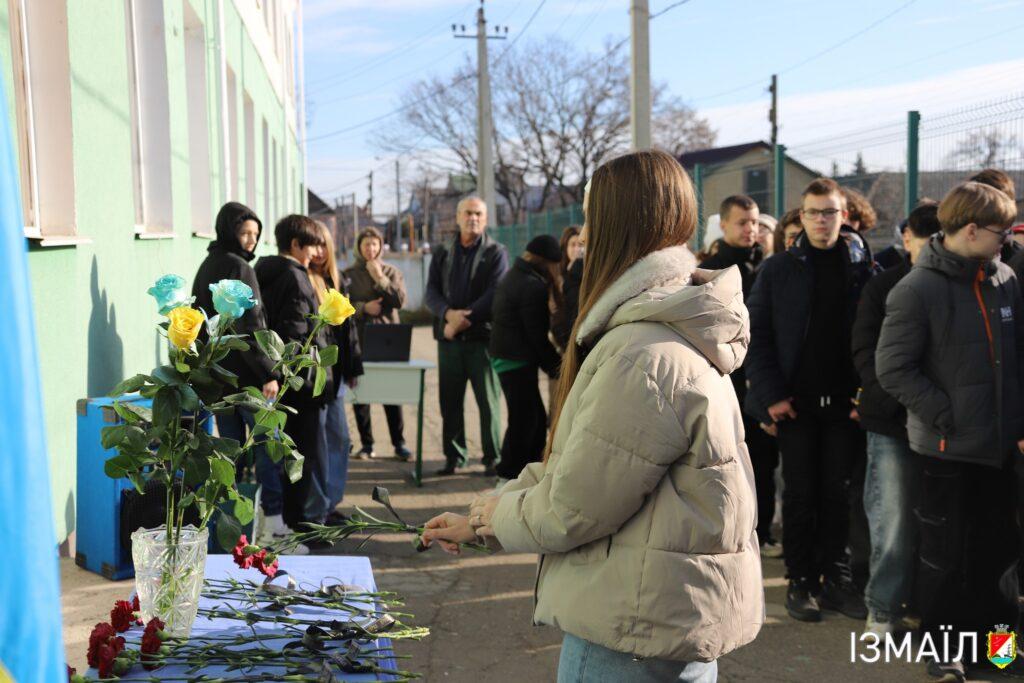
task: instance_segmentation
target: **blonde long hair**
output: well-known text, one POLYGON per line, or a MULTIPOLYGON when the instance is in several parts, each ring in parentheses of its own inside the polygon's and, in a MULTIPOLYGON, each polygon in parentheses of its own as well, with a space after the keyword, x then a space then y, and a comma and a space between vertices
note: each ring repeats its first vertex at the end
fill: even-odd
POLYGON ((697 221, 697 206, 693 187, 687 174, 675 158, 661 151, 641 151, 620 156, 601 165, 593 175, 585 207, 586 252, 581 283, 579 313, 571 334, 570 341, 562 360, 558 386, 552 406, 551 430, 544 456, 545 463, 550 455, 554 437, 565 402, 587 352, 575 343, 580 327, 603 293, 635 263, 650 253, 686 243, 694 233, 697 221))
POLYGON ((339 272, 336 260, 334 244, 334 238, 327 227, 323 222, 315 220, 323 238, 325 251, 325 262, 319 266, 311 262, 308 270, 310 279, 319 301, 322 303, 324 294, 329 287, 339 288, 339 272))

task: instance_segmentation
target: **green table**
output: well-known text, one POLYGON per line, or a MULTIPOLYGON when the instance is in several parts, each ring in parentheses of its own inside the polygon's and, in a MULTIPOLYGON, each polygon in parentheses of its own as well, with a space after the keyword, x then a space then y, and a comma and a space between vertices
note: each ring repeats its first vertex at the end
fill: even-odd
POLYGON ((358 386, 346 392, 346 400, 351 403, 394 405, 417 405, 417 427, 415 468, 412 477, 416 486, 422 486, 422 450, 423 404, 426 371, 437 368, 433 362, 421 360, 411 360, 407 362, 363 362, 364 375, 359 377, 358 386))

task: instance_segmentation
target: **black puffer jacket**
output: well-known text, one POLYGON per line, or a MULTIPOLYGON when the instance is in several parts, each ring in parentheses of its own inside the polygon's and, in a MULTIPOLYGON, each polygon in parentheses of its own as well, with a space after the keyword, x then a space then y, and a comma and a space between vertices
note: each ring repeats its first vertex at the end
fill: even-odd
MULTIPOLYGON (((751 325, 751 340, 744 366, 749 385, 744 407, 747 413, 762 422, 769 423, 768 407, 794 395, 794 382, 804 348, 811 312, 815 284, 808 254, 810 247, 805 233, 800 233, 796 242, 789 250, 765 260, 759 271, 748 303, 751 325)), ((843 226, 839 240, 846 269, 845 277, 847 284, 846 320, 852 325, 862 289, 875 272, 870 250, 861 235, 843 226)))
POLYGON ((225 368, 239 376, 239 387, 252 386, 259 388, 272 379, 279 379, 272 371, 274 363, 257 348, 251 337, 256 330, 267 328, 261 289, 254 270, 250 263, 254 257, 253 253, 242 249, 236 235, 238 227, 247 220, 254 220, 262 228, 260 220, 252 210, 240 203, 230 202, 221 207, 216 219, 216 240, 208 246, 208 255, 200 265, 193 282, 192 294, 196 299, 196 305, 204 310, 210 316, 216 315, 209 286, 223 279, 234 279, 242 281, 252 289, 257 304, 236 321, 234 327, 235 334, 250 334, 250 350, 245 352, 231 352, 221 363, 225 368))
POLYGON ((497 286, 492 309, 492 332, 488 351, 492 357, 510 360, 527 361, 538 366, 551 377, 557 376, 560 363, 560 356, 548 338, 550 323, 548 284, 540 270, 544 266, 536 266, 521 258, 517 258, 512 267, 497 286))
POLYGON ((578 258, 570 267, 563 277, 562 290, 562 304, 552 317, 552 334, 562 350, 568 347, 572 330, 578 317, 579 307, 580 288, 582 279, 584 262, 583 258, 578 258))
POLYGON ((892 289, 911 269, 910 262, 904 261, 901 265, 890 268, 871 279, 863 290, 851 336, 853 359, 861 384, 857 409, 860 416, 860 426, 866 430, 906 441, 906 410, 896 399, 882 388, 876 375, 875 362, 875 353, 886 312, 886 299, 892 289))
MULTIPOLYGON (((316 324, 307 317, 317 312, 319 304, 306 268, 294 259, 281 255, 261 257, 256 263, 255 270, 263 295, 268 327, 276 332, 285 343, 293 340, 304 344, 316 324)), ((331 396, 328 390, 315 399, 312 394, 313 384, 313 372, 303 374, 305 381, 303 389, 297 392, 289 391, 284 403, 291 403, 297 407, 324 404, 331 396)), ((322 328, 314 341, 314 345, 321 350, 331 344, 329 328, 322 328)), ((328 386, 332 386, 332 377, 328 375, 328 386)))
POLYGON ((964 258, 947 250, 939 233, 925 246, 910 273, 895 286, 889 295, 875 359, 879 383, 908 409, 908 438, 915 453, 1001 468, 1024 433, 1024 405, 1021 394, 1024 347, 1024 313, 1019 284, 1008 266, 998 261, 984 262, 964 258))
MULTIPOLYGON (((455 339, 462 341, 489 341, 490 336, 493 298, 497 284, 508 269, 508 253, 505 246, 484 233, 470 263, 468 301, 453 303, 471 310, 470 327, 455 339)), ((434 315, 434 338, 440 340, 444 339, 444 315, 452 305, 452 282, 455 261, 456 239, 441 247, 434 254, 430 264, 424 302, 434 315)))

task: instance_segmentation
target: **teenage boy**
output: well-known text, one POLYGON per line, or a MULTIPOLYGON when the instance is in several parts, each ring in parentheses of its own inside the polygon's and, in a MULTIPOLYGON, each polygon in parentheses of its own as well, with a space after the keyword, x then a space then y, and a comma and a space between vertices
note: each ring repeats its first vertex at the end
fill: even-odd
MULTIPOLYGON (((758 243, 759 229, 759 208, 753 199, 744 195, 733 195, 723 200, 719 211, 723 235, 713 253, 701 263, 701 268, 717 270, 737 266, 741 275, 744 300, 749 300, 757 273, 765 257, 762 245, 758 243)), ((763 556, 776 558, 782 556, 782 546, 772 537, 771 529, 775 508, 776 491, 774 474, 779 462, 778 450, 775 439, 763 430, 754 417, 744 414, 744 432, 754 471, 758 505, 758 517, 757 532, 763 556)), ((744 403, 747 390, 746 373, 742 366, 730 375, 740 406, 744 403)))
POLYGON ((749 305, 751 320, 751 342, 745 366, 750 385, 746 407, 761 423, 776 423, 784 484, 783 503, 783 540, 788 578, 787 611, 795 620, 820 621, 822 608, 839 611, 855 619, 867 616, 862 597, 849 579, 845 560, 849 521, 849 476, 861 439, 856 423, 851 418, 851 406, 858 385, 850 351, 850 331, 860 293, 874 269, 865 241, 854 230, 843 227, 846 216, 841 188, 831 179, 820 178, 809 184, 802 194, 801 218, 804 230, 790 249, 765 261, 755 282, 749 305))
POLYGON ((886 309, 886 299, 893 287, 906 275, 931 236, 939 231, 938 203, 931 201, 918 206, 909 215, 903 237, 903 247, 910 258, 872 278, 864 288, 852 334, 853 360, 862 383, 856 399, 860 427, 867 432, 867 465, 863 496, 863 504, 869 524, 871 552, 870 561, 870 578, 864 591, 869 614, 865 631, 880 635, 893 631, 912 603, 913 581, 916 570, 917 522, 914 515, 921 472, 921 458, 910 451, 906 430, 906 412, 902 405, 879 385, 875 369, 875 352, 886 309))
MULTIPOLYGON (((309 276, 308 267, 323 245, 322 233, 315 221, 305 216, 289 215, 279 221, 274 229, 279 255, 260 257, 255 268, 261 291, 269 329, 275 331, 285 343, 292 341, 305 343, 316 323, 308 317, 318 311, 318 300, 309 276)), ((319 435, 321 411, 330 392, 325 392, 319 397, 313 397, 311 378, 307 377, 301 390, 288 392, 283 401, 298 412, 288 415, 285 431, 294 441, 297 449, 304 457, 302 478, 293 484, 284 476, 284 522, 292 527, 305 522, 323 523, 324 519, 308 519, 305 511, 312 472, 319 468, 323 457, 319 435)), ((257 474, 261 480, 282 476, 281 469, 265 458, 257 474)), ((320 350, 330 345, 327 328, 321 330, 314 342, 320 350)))
MULTIPOLYGON (((937 213, 943 230, 925 246, 910 273, 891 290, 876 354, 876 369, 881 387, 907 408, 910 449, 924 457, 918 513, 920 541, 916 592, 923 625, 934 637, 956 641, 955 634, 963 631, 981 633, 978 657, 985 659, 984 634, 1000 623, 1015 629, 1018 622, 1017 587, 1018 529, 1016 520, 1014 462, 1022 457, 1024 422, 1020 372, 1024 366, 1024 316, 1019 285, 1010 268, 997 259, 1017 212, 1013 201, 1005 193, 975 181, 958 185, 943 200, 937 213), (941 627, 952 625, 953 635, 941 627)), ((960 661, 929 661, 928 672, 935 679, 964 681, 964 662, 960 661)))

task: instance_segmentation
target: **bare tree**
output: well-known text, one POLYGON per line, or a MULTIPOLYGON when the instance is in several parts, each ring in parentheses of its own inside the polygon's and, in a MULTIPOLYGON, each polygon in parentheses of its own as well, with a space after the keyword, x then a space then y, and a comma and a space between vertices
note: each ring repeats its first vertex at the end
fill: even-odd
POLYGON ((953 163, 959 162, 974 167, 992 167, 1001 165, 1001 161, 1011 152, 1016 156, 1020 146, 1017 136, 1013 134, 1007 135, 1001 129, 993 128, 988 130, 971 132, 959 142, 954 150, 949 156, 953 163))

